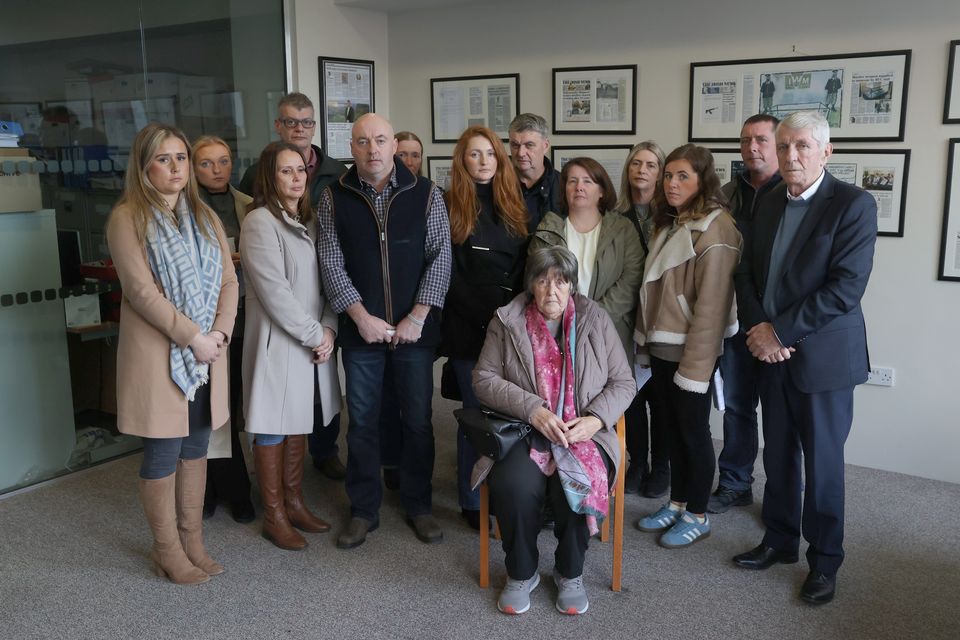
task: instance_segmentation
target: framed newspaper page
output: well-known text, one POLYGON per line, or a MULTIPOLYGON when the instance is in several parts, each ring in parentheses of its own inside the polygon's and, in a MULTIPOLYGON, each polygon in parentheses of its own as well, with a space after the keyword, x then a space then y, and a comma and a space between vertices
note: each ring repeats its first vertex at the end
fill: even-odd
POLYGON ((827 161, 827 170, 837 179, 862 188, 872 195, 877 203, 878 227, 878 236, 903 237, 910 154, 910 149, 869 149, 859 150, 835 149, 827 161))
POLYGON ((352 161, 350 146, 352 127, 356 119, 367 113, 375 111, 374 91, 375 87, 373 61, 320 56, 318 60, 319 64, 320 103, 318 108, 322 130, 322 148, 327 155, 341 161, 352 161))
POLYGON ((711 148, 710 150, 714 158, 715 170, 722 185, 728 183, 740 174, 746 168, 739 149, 725 149, 711 148))
POLYGON ((768 113, 781 119, 796 111, 818 111, 831 123, 831 142, 858 141, 903 141, 911 54, 909 50, 868 53, 691 63, 688 138, 694 142, 714 142, 737 141, 743 121, 756 113, 768 113))
POLYGON ((960 160, 957 156, 960 148, 960 138, 949 139, 946 189, 944 203, 944 210, 941 241, 938 279, 946 281, 960 281, 960 160))
POLYGON ((953 40, 950 44, 950 48, 944 110, 943 124, 960 124, 960 55, 958 55, 958 48, 960 48, 960 40, 953 40))
POLYGON ((498 75, 436 78, 431 79, 432 138, 434 143, 455 143, 466 128, 475 125, 486 126, 495 132, 503 141, 507 141, 509 124, 519 112, 519 73, 498 75))
POLYGON ((637 65, 623 65, 553 69, 553 134, 636 134, 637 65))
POLYGON ((551 146, 552 155, 551 160, 555 169, 561 171, 563 167, 569 160, 579 157, 589 157, 597 161, 607 172, 615 189, 619 191, 625 161, 632 145, 626 144, 624 145, 577 146, 551 146))
POLYGON ((431 156, 427 158, 428 176, 439 188, 445 192, 449 190, 450 184, 450 172, 452 164, 452 156, 431 156))

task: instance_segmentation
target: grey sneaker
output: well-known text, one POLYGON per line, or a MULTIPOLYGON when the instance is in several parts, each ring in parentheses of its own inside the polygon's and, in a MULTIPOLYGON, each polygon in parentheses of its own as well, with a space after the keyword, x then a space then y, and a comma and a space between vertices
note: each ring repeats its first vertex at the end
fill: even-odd
POLYGON ((532 577, 526 580, 515 580, 508 577, 505 585, 498 599, 498 609, 502 612, 507 614, 516 615, 524 613, 530 609, 530 599, 529 595, 538 585, 540 581, 539 573, 535 573, 532 577))
POLYGON ((583 584, 582 575, 571 579, 563 578, 555 569, 554 574, 554 579, 558 589, 558 596, 556 602, 557 609, 562 613, 569 615, 577 615, 585 613, 588 609, 589 605, 585 589, 583 584))

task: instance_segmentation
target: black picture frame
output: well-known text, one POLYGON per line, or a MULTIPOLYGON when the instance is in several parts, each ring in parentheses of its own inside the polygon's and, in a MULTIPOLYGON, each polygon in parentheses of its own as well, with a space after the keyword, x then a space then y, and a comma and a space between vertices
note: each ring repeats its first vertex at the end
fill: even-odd
POLYGON ((633 146, 632 144, 611 144, 607 145, 551 145, 551 163, 557 171, 561 171, 564 163, 562 161, 564 157, 588 157, 592 158, 601 164, 610 177, 615 189, 619 191, 623 168, 626 158, 633 146), (616 163, 611 164, 615 159, 616 163))
POLYGON ((455 143, 464 129, 475 124, 481 124, 493 130, 505 143, 508 139, 508 127, 514 117, 520 113, 520 73, 431 78, 431 131, 433 143, 455 143), (447 100, 452 103, 458 101, 465 117, 454 119, 457 104, 446 105, 447 100), (502 91, 504 80, 508 83, 507 105, 503 105, 503 96, 498 94, 502 91), (481 91, 480 95, 468 96, 464 92, 468 90, 481 91), (490 88, 495 88, 498 95, 490 96, 490 88), (491 110, 491 97, 498 99, 491 110), (477 117, 471 118, 467 115, 468 109, 477 117))
POLYGON ((350 139, 352 124, 357 118, 366 113, 375 112, 375 62, 370 60, 324 56, 318 56, 318 68, 320 99, 317 108, 319 112, 318 122, 321 128, 321 145, 327 155, 343 162, 352 161, 350 150, 350 139))
POLYGON ((453 156, 427 156, 427 175, 441 190, 446 191, 449 187, 447 181, 449 178, 449 169, 452 163, 453 156), (444 173, 440 172, 443 169, 448 170, 444 173))
POLYGON ((635 135, 637 118, 638 66, 635 64, 552 68, 553 135, 635 135), (618 110, 621 89, 626 101, 617 119, 607 119, 611 114, 609 108, 603 109, 601 93, 608 84, 611 91, 616 91, 615 100, 608 100, 609 106, 616 104, 618 110), (611 126, 612 123, 621 123, 617 126, 611 126), (586 100, 586 107, 582 104, 586 100))
POLYGON ((956 266, 960 257, 960 161, 956 158, 960 147, 960 138, 951 138, 948 142, 947 170, 945 191, 938 274, 938 281, 955 281, 960 282, 960 267, 956 266), (949 257, 953 257, 954 268, 948 269, 947 262, 949 257), (949 242, 951 234, 954 240, 952 250, 949 242))
POLYGON ((949 46, 949 54, 945 95, 944 103, 943 124, 960 124, 960 55, 958 55, 958 48, 960 48, 960 40, 952 40, 949 46))
POLYGON ((690 67, 688 139, 693 142, 736 142, 744 119, 758 112, 766 112, 781 118, 794 111, 819 110, 831 121, 831 142, 864 142, 903 141, 912 50, 894 50, 872 52, 720 61, 692 62, 690 67), (836 91, 830 92, 823 81, 832 79, 841 81, 836 91), (772 92, 766 97, 764 86, 769 80, 772 92), (777 94, 789 102, 773 104, 777 94), (823 100, 815 99, 822 93, 823 100))

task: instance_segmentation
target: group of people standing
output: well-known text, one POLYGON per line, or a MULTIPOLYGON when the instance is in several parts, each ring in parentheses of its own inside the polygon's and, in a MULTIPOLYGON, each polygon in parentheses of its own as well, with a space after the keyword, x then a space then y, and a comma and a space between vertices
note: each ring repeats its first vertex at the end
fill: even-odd
MULTIPOLYGON (((508 578, 497 605, 506 613, 524 613, 539 582, 537 536, 546 520, 555 528, 557 609, 575 615, 589 608, 581 576, 588 539, 607 512, 608 489, 621 462, 614 429, 625 414, 629 458, 628 491, 670 500, 636 524, 668 548, 683 548, 711 535, 709 513, 751 503, 752 465, 757 453, 756 402, 763 397, 767 480, 764 543, 734 561, 754 570, 796 560, 801 518, 800 450, 807 476, 802 522, 812 572, 800 595, 812 603, 831 599, 842 554, 842 447, 852 419, 852 389, 868 371, 859 302, 869 274, 876 221, 869 196, 830 177, 822 168, 830 153, 829 128, 817 114, 797 113, 780 124, 769 114, 747 119, 740 145, 747 171, 722 188, 709 150, 688 143, 666 154, 651 140, 636 145, 627 156, 619 195, 602 165, 588 157, 569 160, 559 172, 550 165, 548 125, 540 115, 522 113, 509 125, 510 157, 495 132, 479 125, 465 129, 454 149, 447 193, 422 176, 423 143, 376 114, 364 114, 353 124, 349 170, 313 145, 313 105, 300 93, 281 99, 276 127, 283 141, 269 144, 235 191, 228 183, 230 150, 219 138, 189 143, 177 129, 153 123, 140 132, 131 152, 124 195, 111 217, 107 236, 124 292, 120 332, 119 429, 145 437, 140 496, 154 536, 153 564, 176 583, 197 583, 224 570, 205 553, 201 530, 210 431, 229 421, 227 350, 232 356, 234 426, 242 413, 253 447, 267 539, 285 550, 307 546, 299 531, 324 532, 332 526, 308 510, 300 488, 308 439, 314 465, 332 477, 344 477, 352 513, 336 539, 339 549, 357 548, 378 525, 384 486, 397 490, 407 522, 424 544, 442 541, 443 532, 432 513, 434 359, 447 356, 445 371, 464 407, 487 407, 528 421, 535 431, 499 462, 480 461, 461 429, 457 436, 458 501, 465 521, 479 529, 478 482, 486 478, 503 537, 508 578), (708 420, 713 399, 727 401, 719 486, 711 497, 715 460, 708 420), (349 422, 345 471, 336 454, 341 395, 337 371, 337 352, 344 368, 349 422), (243 330, 234 331, 238 300, 242 298, 243 330), (850 354, 843 367, 820 360, 850 354), (234 271, 233 250, 238 249, 242 283, 234 271)), ((227 498, 238 521, 253 519, 245 470, 234 462, 207 491, 208 513, 216 497, 227 498)), ((236 428, 226 427, 226 445, 240 459, 236 428)))

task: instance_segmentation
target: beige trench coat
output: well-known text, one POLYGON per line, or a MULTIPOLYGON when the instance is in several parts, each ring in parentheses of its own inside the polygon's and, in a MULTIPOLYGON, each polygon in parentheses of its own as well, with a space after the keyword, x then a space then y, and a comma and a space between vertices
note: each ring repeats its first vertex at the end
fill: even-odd
MULTIPOLYGON (((122 433, 144 437, 161 438, 184 437, 188 435, 188 401, 170 377, 170 342, 185 348, 200 331, 199 326, 181 312, 165 297, 148 264, 144 245, 137 240, 134 222, 128 209, 120 206, 112 212, 107 228, 107 241, 122 287, 122 296, 117 364, 118 428, 122 433)), ((238 299, 238 282, 222 228, 218 223, 216 231, 221 246, 223 269, 216 317, 211 330, 221 331, 229 340, 235 319, 238 299)), ((229 421, 228 367, 226 354, 222 353, 210 369, 212 426, 218 428, 229 421)))
POLYGON ((246 284, 243 371, 244 412, 247 432, 284 435, 311 433, 313 429, 314 385, 314 368, 318 377, 324 424, 328 423, 341 410, 341 395, 337 370, 336 353, 325 363, 314 366, 312 349, 321 343, 324 326, 337 332, 337 319, 322 293, 315 244, 315 224, 309 229, 285 215, 281 221, 265 208, 257 208, 246 215, 241 232, 240 245, 241 262, 246 284))

